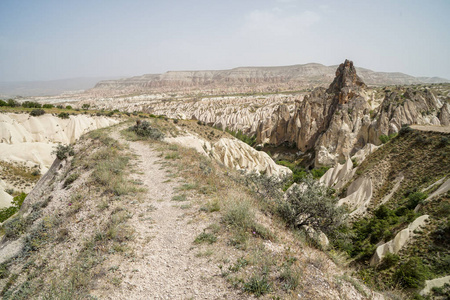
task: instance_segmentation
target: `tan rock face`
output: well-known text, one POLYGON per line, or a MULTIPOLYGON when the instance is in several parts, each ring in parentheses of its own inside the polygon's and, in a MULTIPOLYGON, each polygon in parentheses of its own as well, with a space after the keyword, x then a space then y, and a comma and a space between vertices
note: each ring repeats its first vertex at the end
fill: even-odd
POLYGON ((374 106, 374 94, 369 92, 365 84, 357 74, 352 62, 347 60, 338 67, 335 78, 328 89, 320 88, 315 89, 310 95, 306 95, 303 101, 297 102, 293 111, 288 119, 285 108, 279 107, 273 115, 261 121, 258 126, 257 135, 257 142, 278 145, 285 143, 295 144, 299 150, 304 152, 314 148, 316 166, 327 165, 334 165, 339 162, 343 163, 346 159, 365 147, 368 143, 380 145, 380 135, 388 135, 398 132, 404 124, 428 124, 433 125, 450 124, 450 106, 446 103, 441 103, 430 90, 415 90, 409 89, 393 92, 386 90, 386 95, 380 106, 374 106))

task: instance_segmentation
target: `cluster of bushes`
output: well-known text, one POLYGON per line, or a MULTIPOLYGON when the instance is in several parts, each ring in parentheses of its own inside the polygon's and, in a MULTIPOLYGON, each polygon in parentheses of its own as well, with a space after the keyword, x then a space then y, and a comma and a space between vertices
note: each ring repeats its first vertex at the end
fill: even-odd
POLYGON ((40 116, 45 114, 45 110, 41 109, 33 109, 30 113, 31 116, 40 116))
POLYGON ((288 183, 289 187, 293 182, 297 183, 304 179, 310 175, 314 176, 313 177, 313 178, 318 179, 323 176, 330 167, 324 166, 310 170, 308 170, 294 163, 284 160, 277 160, 276 163, 283 166, 288 167, 293 173, 292 181, 288 183))
POLYGON ((306 175, 299 180, 299 184, 292 186, 285 194, 281 193, 281 187, 286 184, 275 177, 260 176, 251 174, 246 177, 250 182, 246 184, 265 202, 267 209, 283 218, 289 227, 296 228, 300 228, 305 225, 316 230, 319 230, 329 235, 334 236, 345 219, 345 208, 337 206, 337 198, 333 196, 333 190, 326 188, 315 180, 311 174, 306 175))
POLYGON ((379 138, 379 140, 383 143, 381 144, 385 144, 389 141, 397 136, 397 133, 394 133, 390 135, 381 135, 379 138))
POLYGON ((363 218, 355 222, 350 227, 341 227, 340 231, 346 238, 336 239, 334 243, 336 247, 348 253, 350 257, 356 258, 361 261, 367 261, 371 258, 375 251, 377 244, 382 241, 386 242, 394 237, 395 231, 403 224, 410 224, 417 216, 413 209, 426 198, 426 194, 419 192, 413 192, 407 196, 403 204, 394 210, 389 208, 385 205, 381 205, 374 212, 373 216, 363 218))
POLYGON ((52 154, 56 154, 57 158, 61 160, 63 160, 69 157, 69 156, 73 156, 75 154, 73 146, 69 145, 65 145, 59 144, 56 148, 52 153, 52 154))
MULTIPOLYGON (((17 101, 13 99, 10 99, 6 101, 0 99, 0 107, 15 107, 32 108, 36 108, 38 109, 42 108, 47 109, 51 109, 55 107, 54 105, 50 104, 43 104, 43 105, 38 102, 32 101, 26 101, 22 103, 22 104, 17 101)), ((71 109, 73 108, 69 105, 65 107, 62 105, 57 105, 56 108, 61 109, 71 109)), ((87 104, 83 105, 83 109, 84 109, 90 108, 88 104, 87 108, 84 106, 87 104)))
POLYGON ((16 107, 21 106, 19 102, 15 100, 11 99, 10 99, 6 101, 0 100, 0 107, 4 107, 2 106, 9 107, 16 107))
POLYGON ((69 114, 66 112, 62 112, 58 114, 58 117, 62 119, 67 119, 69 118, 69 114))
POLYGON ((134 132, 137 136, 156 140, 160 140, 164 138, 164 135, 159 129, 151 127, 149 122, 145 121, 137 120, 135 125, 128 128, 128 130, 134 132))
POLYGON ((232 131, 228 129, 225 130, 225 131, 238 139, 253 147, 256 143, 256 135, 250 136, 248 136, 245 134, 240 130, 236 131, 232 131))

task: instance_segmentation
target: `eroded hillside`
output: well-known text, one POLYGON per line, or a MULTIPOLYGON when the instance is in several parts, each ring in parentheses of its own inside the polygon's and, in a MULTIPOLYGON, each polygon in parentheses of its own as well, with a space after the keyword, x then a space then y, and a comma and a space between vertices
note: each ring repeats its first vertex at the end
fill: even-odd
POLYGON ((446 132, 426 131, 414 130, 408 127, 403 127, 398 136, 392 139, 372 153, 360 165, 356 161, 330 169, 324 176, 324 183, 335 188, 341 197, 340 204, 350 208, 351 224, 348 228, 342 228, 343 238, 335 240, 337 248, 346 252, 353 260, 353 265, 361 267, 360 276, 373 286, 379 289, 397 286, 418 292, 425 287, 428 294, 433 286, 441 288, 432 296, 438 299, 444 295, 448 295, 449 290, 441 287, 448 281, 449 260, 450 255, 448 242, 449 238, 450 176, 450 135, 446 132), (330 180, 334 176, 340 177, 337 181, 330 180))
MULTIPOLYGON (((47 173, 27 197, 19 213, 3 224, 4 235, 1 246, 0 285, 2 295, 5 299, 56 298, 82 299, 89 297, 120 299, 139 299, 153 297, 212 299, 225 296, 231 299, 249 299, 256 296, 263 299, 282 298, 298 298, 299 293, 304 299, 363 299, 383 296, 375 294, 349 275, 320 250, 310 246, 311 240, 299 231, 290 231, 269 207, 259 192, 250 189, 243 173, 234 171, 195 150, 151 139, 162 137, 160 132, 173 138, 204 133, 206 127, 193 122, 191 126, 183 126, 161 119, 149 119, 151 126, 147 138, 136 135, 135 130, 123 130, 130 125, 92 132, 75 145, 74 155, 62 160, 57 159, 47 173)), ((211 129, 212 142, 224 133, 211 129)))
POLYGON ((71 115, 67 114, 60 117, 50 114, 46 114, 39 116, 34 116, 24 113, 0 113, 0 208, 9 206, 14 196, 18 195, 22 192, 29 193, 41 175, 45 174, 53 162, 56 156, 53 152, 58 144, 69 144, 73 143, 83 134, 92 130, 109 126, 117 123, 118 121, 114 119, 102 116, 78 115, 71 115))

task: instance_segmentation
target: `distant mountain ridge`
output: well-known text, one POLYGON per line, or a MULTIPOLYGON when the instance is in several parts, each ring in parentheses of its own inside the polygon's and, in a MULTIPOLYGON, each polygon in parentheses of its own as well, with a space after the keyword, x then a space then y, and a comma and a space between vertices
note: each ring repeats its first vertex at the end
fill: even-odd
POLYGON ((0 82, 0 98, 4 98, 18 96, 53 96, 69 92, 79 92, 93 87, 99 81, 107 79, 116 79, 120 77, 109 76, 111 77, 103 76, 105 77, 84 77, 55 80, 43 81, 28 81, 6 82, 0 82))
MULTIPOLYGON (((161 74, 149 74, 114 80, 106 80, 98 82, 91 91, 111 90, 132 91, 136 92, 141 91, 173 90, 187 88, 216 88, 238 86, 247 86, 265 85, 272 88, 287 88, 321 86, 328 85, 333 80, 337 66, 327 66, 316 63, 308 63, 310 64, 273 67, 239 67, 227 70, 172 71, 161 74)), ((441 83, 446 83, 450 81, 446 79, 435 77, 415 77, 405 74, 397 72, 377 72, 363 68, 355 68, 363 81, 370 85, 395 85, 441 83)))

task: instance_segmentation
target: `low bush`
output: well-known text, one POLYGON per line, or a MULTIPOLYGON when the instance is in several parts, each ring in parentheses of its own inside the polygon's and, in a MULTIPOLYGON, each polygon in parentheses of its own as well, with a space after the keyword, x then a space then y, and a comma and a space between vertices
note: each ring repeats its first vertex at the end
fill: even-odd
POLYGON ((394 278, 397 282, 397 283, 406 288, 420 288, 424 286, 424 282, 429 276, 429 271, 427 267, 423 263, 421 259, 417 257, 412 257, 407 261, 402 263, 397 269, 394 274, 394 278))
POLYGON ((390 135, 381 135, 379 136, 379 140, 384 144, 385 144, 389 141, 397 136, 397 133, 394 133, 390 135))
POLYGON ((200 244, 201 243, 205 243, 212 244, 217 241, 217 237, 214 234, 210 233, 202 232, 202 233, 198 235, 194 241, 194 243, 200 244))
POLYGON ((54 108, 54 105, 50 104, 44 104, 42 107, 46 109, 50 109, 54 108))
POLYGON ((138 120, 134 126, 128 128, 130 129, 127 130, 135 132, 136 134, 137 135, 141 137, 148 138, 156 140, 160 140, 164 138, 164 135, 159 129, 151 127, 149 122, 148 121, 144 121, 138 120))
POLYGON ((62 112, 57 115, 57 116, 62 119, 69 119, 69 114, 65 112, 62 112))
POLYGON ((64 189, 65 188, 69 186, 71 184, 77 179, 79 178, 79 174, 77 173, 73 173, 67 177, 63 184, 64 189))
POLYGON ((31 116, 40 116, 45 114, 45 110, 41 109, 33 109, 30 113, 31 116))
POLYGON ((266 275, 262 274, 263 275, 257 274, 251 277, 246 283, 245 281, 243 288, 245 292, 251 293, 258 297, 262 295, 266 294, 270 292, 272 288, 271 284, 267 279, 266 275))
POLYGON ((73 146, 69 145, 65 145, 59 144, 56 148, 52 153, 52 154, 56 154, 57 158, 61 160, 63 160, 69 157, 69 156, 73 156, 75 154, 74 151, 73 146))
MULTIPOLYGON (((227 132, 238 139, 251 146, 255 146, 256 142, 256 135, 250 136, 249 136, 245 134, 240 130, 236 131, 232 131, 227 129, 225 131, 227 132)), ((204 122, 203 123, 204 125, 204 122)))
POLYGON ((333 233, 342 223, 344 219, 344 207, 337 207, 337 199, 331 196, 326 188, 321 185, 310 176, 307 176, 300 184, 293 187, 287 192, 286 201, 281 201, 278 210, 283 219, 291 226, 295 228, 299 228, 305 225, 309 226, 316 230, 319 230, 328 234, 333 233))
POLYGON ((331 168, 328 166, 321 166, 323 167, 312 169, 311 172, 312 176, 316 179, 320 178, 331 168))

